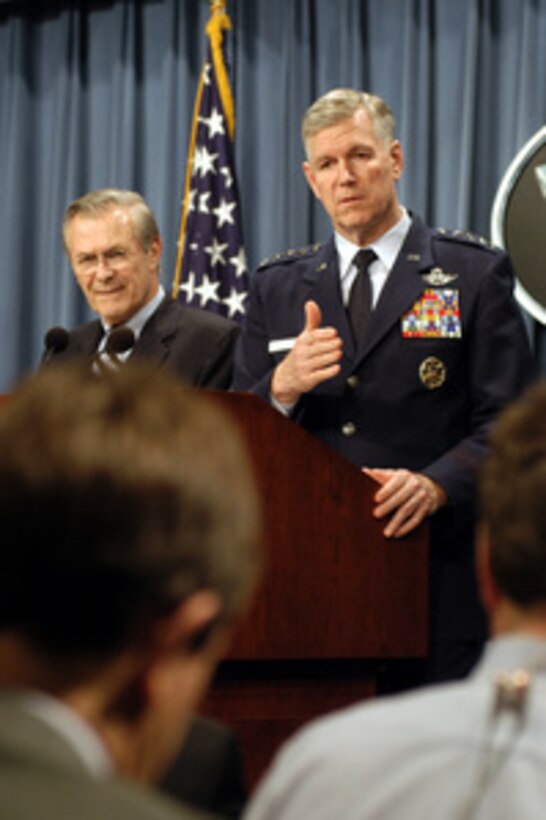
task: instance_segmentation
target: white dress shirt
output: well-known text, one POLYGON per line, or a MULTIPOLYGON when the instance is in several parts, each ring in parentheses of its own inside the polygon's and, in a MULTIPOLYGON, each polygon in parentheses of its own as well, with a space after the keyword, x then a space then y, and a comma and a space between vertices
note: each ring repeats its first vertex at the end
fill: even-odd
POLYGON ((404 695, 383 697, 329 715, 295 735, 285 746, 257 790, 243 820, 425 820, 542 820, 546 810, 546 641, 522 635, 512 635, 493 640, 473 674, 461 682, 426 687, 404 695), (507 697, 504 707, 499 707, 499 675, 514 675, 524 669, 531 674, 531 683, 518 708, 507 697))
MULTIPOLYGON (((370 265, 368 269, 372 288, 372 308, 376 306, 380 294, 404 242, 411 224, 411 219, 406 210, 402 208, 403 214, 398 223, 377 240, 365 247, 373 250, 377 257, 370 265)), ((335 238, 340 276, 340 282, 343 304, 347 306, 352 285, 357 274, 357 270, 353 260, 357 252, 363 249, 336 233, 335 238)))
MULTIPOLYGON (((146 323, 157 309, 165 297, 165 291, 162 285, 160 285, 157 293, 150 301, 127 321, 121 324, 133 331, 135 342, 139 337, 146 323)), ((101 318, 101 322, 104 329, 104 334, 101 339, 97 352, 102 353, 105 349, 108 333, 114 328, 101 318)), ((115 356, 122 361, 129 357, 131 351, 127 350, 115 356)))
POLYGON ((95 777, 102 778, 110 776, 113 771, 113 762, 103 742, 93 728, 75 712, 60 701, 44 693, 35 691, 29 691, 21 695, 21 701, 22 708, 47 725, 64 738, 74 751, 80 758, 88 771, 95 777))

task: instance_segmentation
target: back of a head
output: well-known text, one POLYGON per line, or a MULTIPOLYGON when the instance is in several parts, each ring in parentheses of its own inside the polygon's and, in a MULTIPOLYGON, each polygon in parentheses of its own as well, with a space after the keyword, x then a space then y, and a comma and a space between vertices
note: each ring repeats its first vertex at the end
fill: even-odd
POLYGON ((44 369, 24 383, 0 412, 0 519, 3 535, 0 551, 0 629, 18 632, 42 650, 62 657, 107 658, 145 633, 152 624, 197 590, 208 589, 218 592, 226 620, 237 614, 252 588, 259 565, 257 499, 246 455, 236 428, 212 402, 182 387, 165 373, 132 364, 100 379, 91 378, 85 369, 64 367, 44 369))
POLYGON ((531 388, 524 397, 507 408, 500 416, 492 432, 490 450, 482 471, 481 482, 482 515, 488 530, 491 555, 491 569, 499 589, 514 603, 521 607, 529 607, 546 604, 546 384, 542 383, 531 388))

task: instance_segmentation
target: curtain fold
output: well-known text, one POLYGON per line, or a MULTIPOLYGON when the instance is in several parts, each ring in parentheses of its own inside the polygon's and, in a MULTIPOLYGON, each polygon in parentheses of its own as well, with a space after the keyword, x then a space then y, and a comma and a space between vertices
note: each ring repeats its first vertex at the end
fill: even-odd
MULTIPOLYGON (((251 267, 272 253, 327 239, 329 222, 307 187, 301 171, 300 121, 307 107, 316 96, 337 85, 362 87, 384 96, 393 108, 407 161, 399 192, 403 202, 434 225, 476 231, 488 237, 491 206, 501 177, 518 149, 546 122, 546 0, 275 0, 227 0, 233 29, 226 37, 236 109, 236 163, 248 260, 251 267)), ((187 148, 198 74, 204 55, 208 0, 68 0, 13 3, 0 3, 0 326, 4 334, 0 360, 0 392, 9 391, 17 378, 38 365, 44 333, 52 325, 71 327, 90 316, 63 255, 60 228, 65 205, 87 190, 108 185, 135 188, 148 199, 158 218, 166 245, 162 277, 168 290, 173 276, 187 148)), ((537 356, 543 361, 545 344, 537 329, 537 356)))

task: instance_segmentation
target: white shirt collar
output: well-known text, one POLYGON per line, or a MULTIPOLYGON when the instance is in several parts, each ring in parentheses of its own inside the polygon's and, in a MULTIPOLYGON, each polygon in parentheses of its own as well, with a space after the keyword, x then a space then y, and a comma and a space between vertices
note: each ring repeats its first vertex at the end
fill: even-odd
MULTIPOLYGON (((402 217, 392 228, 375 241, 366 247, 372 248, 375 252, 384 269, 390 271, 401 249, 411 225, 411 219, 406 209, 402 207, 402 217)), ((361 248, 335 232, 335 243, 338 254, 340 277, 342 281, 348 276, 355 255, 361 248)))
POLYGON ((43 692, 31 691, 23 694, 21 700, 23 708, 62 736, 82 761, 86 768, 94 777, 103 778, 111 775, 114 768, 113 762, 107 749, 97 732, 85 720, 59 700, 43 692))

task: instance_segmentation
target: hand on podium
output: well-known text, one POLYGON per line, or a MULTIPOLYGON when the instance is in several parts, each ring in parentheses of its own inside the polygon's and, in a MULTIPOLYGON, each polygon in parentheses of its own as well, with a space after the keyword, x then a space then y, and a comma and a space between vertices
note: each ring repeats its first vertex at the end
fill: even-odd
POLYGON ((363 468, 364 473, 381 485, 374 497, 376 504, 373 513, 376 518, 380 519, 390 515, 391 516, 383 532, 386 538, 396 538, 404 536, 416 528, 427 516, 431 515, 447 502, 447 495, 441 486, 427 476, 404 469, 363 468))

